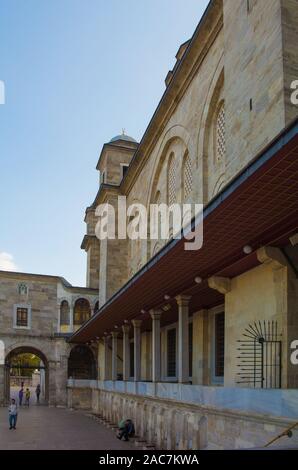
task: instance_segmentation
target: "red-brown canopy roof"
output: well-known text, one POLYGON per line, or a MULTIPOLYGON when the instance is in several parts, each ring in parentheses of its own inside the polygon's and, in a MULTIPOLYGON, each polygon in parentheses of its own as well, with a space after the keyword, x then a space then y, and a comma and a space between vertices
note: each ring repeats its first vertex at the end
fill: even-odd
MULTIPOLYGON (((204 245, 199 251, 185 251, 184 246, 185 240, 172 240, 153 258, 126 284, 87 322, 70 338, 71 342, 87 342, 122 325, 124 321, 143 317, 143 329, 150 328, 149 314, 140 314, 141 310, 148 310, 165 304, 164 295, 169 295, 173 298, 182 293, 192 295, 190 306, 191 313, 203 308, 209 308, 224 301, 223 295, 208 287, 207 279, 212 275, 224 276, 232 278, 259 264, 255 250, 264 245, 282 246, 288 243, 289 236, 296 232, 298 227, 298 119, 283 132, 244 170, 217 196, 204 209, 204 245), (253 253, 245 255, 242 248, 249 244, 253 249, 253 253), (204 280, 201 284, 195 284, 194 279, 198 275, 204 280)), ((173 301, 171 309, 163 314, 162 319, 163 324, 175 320, 177 309, 173 301)))

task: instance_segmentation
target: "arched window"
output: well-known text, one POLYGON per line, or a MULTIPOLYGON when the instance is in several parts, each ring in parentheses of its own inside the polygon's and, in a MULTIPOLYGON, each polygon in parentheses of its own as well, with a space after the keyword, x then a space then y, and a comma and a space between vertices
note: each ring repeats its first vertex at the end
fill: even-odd
POLYGON ((70 310, 68 302, 65 300, 64 299, 61 303, 60 308, 60 325, 69 325, 70 323, 70 310))
POLYGON ((170 156, 169 160, 168 169, 167 185, 168 205, 170 206, 176 203, 176 174, 175 157, 173 152, 170 156))
POLYGON ((226 150, 225 133, 225 104, 223 99, 219 105, 215 122, 215 163, 220 163, 225 161, 226 150))
POLYGON ((88 300, 84 299, 80 298, 82 299, 78 299, 75 303, 74 310, 74 325, 81 325, 90 318, 91 314, 90 304, 89 304, 88 300))
POLYGON ((96 379, 96 364, 93 353, 88 346, 82 345, 77 345, 71 350, 70 355, 68 361, 68 377, 75 379, 96 379))
POLYGON ((191 159, 188 153, 187 151, 186 154, 184 158, 183 167, 183 198, 185 202, 190 196, 192 192, 193 181, 192 176, 192 164, 191 159))

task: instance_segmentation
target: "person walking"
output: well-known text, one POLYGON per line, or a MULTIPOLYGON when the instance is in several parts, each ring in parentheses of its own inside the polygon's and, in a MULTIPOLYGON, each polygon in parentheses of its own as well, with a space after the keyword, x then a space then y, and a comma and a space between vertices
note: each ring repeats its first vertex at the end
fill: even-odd
POLYGON ((19 391, 19 395, 18 393, 19 399, 19 404, 20 408, 22 406, 24 391, 23 387, 22 386, 20 390, 19 391))
POLYGON ((29 407, 30 400, 30 396, 31 396, 29 388, 26 388, 25 395, 25 406, 28 406, 29 407))
POLYGON ((9 429, 16 429, 16 425, 18 412, 17 404, 15 399, 12 399, 8 410, 9 412, 9 425, 10 425, 9 429))
POLYGON ((37 404, 39 404, 40 396, 41 391, 40 384, 38 384, 35 391, 37 400, 37 404))

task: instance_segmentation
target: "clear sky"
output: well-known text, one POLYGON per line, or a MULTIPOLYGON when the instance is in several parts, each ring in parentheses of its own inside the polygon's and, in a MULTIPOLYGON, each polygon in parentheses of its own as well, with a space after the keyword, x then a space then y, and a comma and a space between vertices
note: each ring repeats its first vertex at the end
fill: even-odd
POLYGON ((207 5, 206 0, 0 0, 0 78, 5 84, 6 105, 0 105, 0 268, 36 273, 61 275, 75 285, 85 285, 86 255, 79 247, 85 231, 84 210, 93 200, 98 188, 98 175, 95 167, 102 145, 125 128, 128 134, 140 140, 165 88, 164 79, 169 69, 173 67, 178 46, 191 37, 207 5))

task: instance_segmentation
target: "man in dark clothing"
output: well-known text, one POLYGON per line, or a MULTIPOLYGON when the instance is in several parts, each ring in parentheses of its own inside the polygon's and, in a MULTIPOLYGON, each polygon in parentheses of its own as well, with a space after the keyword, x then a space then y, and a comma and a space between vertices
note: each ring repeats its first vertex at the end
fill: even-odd
POLYGON ((118 433, 117 438, 121 440, 122 438, 123 436, 124 438, 124 440, 127 441, 129 440, 129 437, 133 437, 135 434, 135 430, 134 425, 131 419, 125 419, 127 420, 122 420, 119 424, 119 429, 118 433))
POLYGON ((38 384, 36 388, 36 392, 35 390, 37 400, 37 404, 39 404, 40 399, 40 395, 41 391, 40 384, 38 384))

